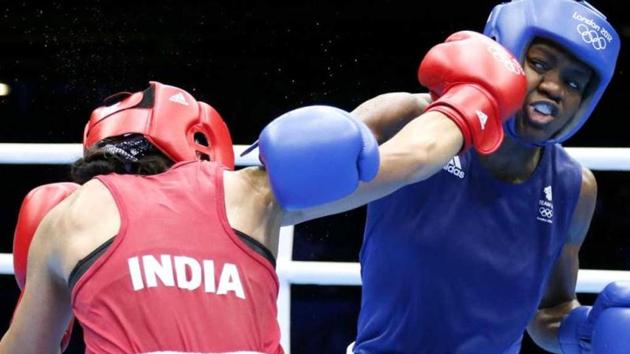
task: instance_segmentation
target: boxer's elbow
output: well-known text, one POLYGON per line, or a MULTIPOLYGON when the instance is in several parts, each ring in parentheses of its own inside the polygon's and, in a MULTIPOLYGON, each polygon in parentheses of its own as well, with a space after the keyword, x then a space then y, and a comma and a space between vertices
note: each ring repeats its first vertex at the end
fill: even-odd
POLYGON ((563 319, 576 305, 576 300, 571 300, 549 307, 539 308, 534 317, 527 326, 527 332, 535 343, 540 347, 547 351, 554 353, 561 353, 560 345, 558 339, 558 332, 563 319))
POLYGON ((386 142, 410 121, 423 113, 425 108, 431 100, 429 94, 413 94, 405 92, 392 92, 377 96, 365 102, 352 111, 352 115, 366 124, 376 138, 379 144, 386 142))

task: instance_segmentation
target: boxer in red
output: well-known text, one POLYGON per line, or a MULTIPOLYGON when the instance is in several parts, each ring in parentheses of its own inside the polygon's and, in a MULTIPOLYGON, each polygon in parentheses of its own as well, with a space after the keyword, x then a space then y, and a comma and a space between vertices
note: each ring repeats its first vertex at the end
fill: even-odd
MULTIPOLYGON (((258 167, 233 171, 234 158, 229 131, 217 111, 178 88, 153 82, 146 91, 114 96, 94 111, 85 129, 83 158, 74 164, 72 174, 76 183, 57 183, 36 188, 25 198, 20 212, 14 245, 15 275, 23 292, 12 322, 0 345, 1 353, 54 353, 67 344, 73 316, 82 325, 87 353, 207 352, 212 353, 282 353, 279 329, 276 318, 277 276, 274 269, 277 240, 282 211, 303 202, 298 189, 276 202, 269 188, 266 171, 258 167)), ((323 189, 310 188, 321 198, 337 198, 354 190, 360 181, 373 179, 378 169, 378 151, 375 140, 366 127, 341 110, 332 107, 312 106, 292 111, 277 120, 269 128, 299 119, 302 127, 327 125, 346 133, 327 142, 313 144, 321 151, 332 143, 336 152, 325 160, 336 167, 328 170, 336 182, 323 189)), ((303 150, 300 158, 292 161, 287 157, 282 162, 306 172, 315 165, 303 150)), ((279 176, 278 191, 292 185, 291 176, 279 176)), ((272 150, 275 143, 267 139, 261 142, 261 149, 272 150)), ((277 157, 267 152, 267 168, 272 169, 277 157)), ((283 128, 276 138, 286 142, 283 128)), ((303 148, 294 144, 292 151, 303 148)))

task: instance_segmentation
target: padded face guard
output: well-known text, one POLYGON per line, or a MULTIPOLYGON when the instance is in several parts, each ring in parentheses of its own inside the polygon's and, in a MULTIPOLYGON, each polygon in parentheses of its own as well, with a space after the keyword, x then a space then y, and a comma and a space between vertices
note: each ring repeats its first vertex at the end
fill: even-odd
MULTIPOLYGON (((613 75, 620 47, 620 38, 605 16, 586 1, 566 0, 515 0, 496 6, 491 13, 483 33, 496 40, 523 62, 528 47, 535 38, 544 38, 557 43, 591 68, 595 74, 585 92, 581 105, 574 118, 552 138, 541 145, 563 142, 577 132, 588 119, 601 98, 613 75)), ((508 132, 517 138, 514 118, 506 122, 508 132)))

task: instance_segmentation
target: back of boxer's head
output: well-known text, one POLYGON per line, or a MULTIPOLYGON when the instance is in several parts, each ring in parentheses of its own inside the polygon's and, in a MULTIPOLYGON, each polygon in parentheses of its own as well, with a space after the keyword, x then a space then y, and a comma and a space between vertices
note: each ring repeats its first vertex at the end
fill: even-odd
POLYGON ((82 184, 99 175, 103 175, 111 173, 126 174, 149 175, 157 174, 165 171, 175 163, 166 156, 141 135, 137 134, 130 134, 128 135, 105 139, 100 142, 95 146, 85 151, 84 156, 72 164, 70 173, 72 181, 76 183, 82 184))
POLYGON ((210 160, 218 162, 231 169, 234 167, 234 156, 229 130, 218 112, 208 104, 198 101, 186 91, 179 88, 152 81, 146 90, 133 93, 123 92, 108 97, 101 106, 93 111, 84 131, 84 157, 73 165, 71 175, 75 182, 82 183, 97 175, 110 173, 133 174, 153 174, 162 172, 177 162, 195 160, 210 160))
POLYGON ((124 92, 111 96, 105 100, 104 104, 93 111, 84 131, 83 143, 85 152, 99 145, 103 140, 133 134, 139 134, 165 155, 175 162, 197 160, 209 160, 218 162, 231 169, 234 167, 234 154, 229 130, 219 113, 209 104, 196 100, 191 94, 180 88, 151 81, 147 89, 135 93, 124 92))

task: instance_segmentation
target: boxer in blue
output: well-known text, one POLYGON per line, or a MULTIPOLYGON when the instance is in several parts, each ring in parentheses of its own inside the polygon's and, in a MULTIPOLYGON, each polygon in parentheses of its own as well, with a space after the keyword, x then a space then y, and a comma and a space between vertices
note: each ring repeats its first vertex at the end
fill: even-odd
MULTIPOLYGON (((617 282, 605 288, 592 308, 578 304, 575 294, 579 250, 587 231, 595 207, 597 188, 593 174, 570 157, 560 144, 577 132, 590 116, 612 77, 620 45, 618 35, 602 14, 586 2, 569 0, 516 0, 496 6, 489 17, 484 33, 510 50, 520 61, 527 77, 527 95, 520 111, 503 126, 507 136, 494 153, 475 144, 476 150, 464 150, 433 176, 422 182, 409 185, 369 205, 363 245, 360 254, 363 289, 356 341, 352 353, 424 353, 437 354, 460 353, 518 353, 523 333, 526 329, 537 344, 546 350, 559 353, 630 353, 629 330, 630 285, 617 282)), ((404 94, 383 95, 353 112, 369 125, 381 142, 386 141, 414 115, 398 114, 415 104, 412 96, 405 99, 404 94)), ((474 65, 474 55, 462 68, 455 59, 450 66, 455 73, 474 65)), ((431 83, 423 82, 435 98, 441 95, 431 83)), ((423 63, 418 74, 423 75, 423 63)), ((433 102, 428 109, 436 109, 433 102)))

